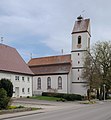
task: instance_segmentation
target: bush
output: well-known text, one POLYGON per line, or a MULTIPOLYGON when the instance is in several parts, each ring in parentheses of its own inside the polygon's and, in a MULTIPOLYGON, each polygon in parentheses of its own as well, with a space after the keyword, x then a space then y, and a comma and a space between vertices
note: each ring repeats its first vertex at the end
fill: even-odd
POLYGON ((8 106, 8 109, 17 109, 24 108, 26 107, 19 105, 21 106, 8 106))
POLYGON ((63 98, 69 101, 82 100, 82 96, 77 94, 64 94, 63 98))
POLYGON ((0 109, 6 109, 8 106, 9 101, 10 103, 10 99, 11 98, 7 97, 7 93, 6 90, 5 90, 2 88, 0 88, 0 109))
POLYGON ((70 94, 58 93, 44 92, 43 91, 42 96, 44 96, 55 97, 64 99, 68 101, 82 100, 84 97, 78 94, 70 94))
POLYGON ((7 94, 8 97, 12 97, 13 93, 13 86, 11 81, 7 79, 3 78, 5 79, 1 79, 0 82, 0 88, 4 88, 6 90, 7 94))

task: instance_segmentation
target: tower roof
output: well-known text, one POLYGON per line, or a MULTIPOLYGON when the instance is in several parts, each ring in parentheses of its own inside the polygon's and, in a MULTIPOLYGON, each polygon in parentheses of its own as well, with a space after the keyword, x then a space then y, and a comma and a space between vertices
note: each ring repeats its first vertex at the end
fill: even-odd
POLYGON ((83 19, 77 19, 79 20, 75 21, 75 24, 73 29, 72 34, 77 33, 84 32, 88 32, 90 35, 90 29, 89 31, 90 23, 90 19, 85 19, 81 18, 83 19))
POLYGON ((22 58, 19 54, 16 49, 6 45, 2 44, 0 44, 0 71, 11 72, 15 73, 24 74, 33 75, 32 71, 30 69, 22 58))

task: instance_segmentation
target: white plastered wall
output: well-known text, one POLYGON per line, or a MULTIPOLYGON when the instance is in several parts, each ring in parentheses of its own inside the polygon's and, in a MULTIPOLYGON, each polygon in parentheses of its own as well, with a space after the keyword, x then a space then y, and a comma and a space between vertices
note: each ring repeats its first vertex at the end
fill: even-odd
POLYGON ((4 72, 6 73, 1 72, 0 75, 0 79, 4 78, 8 79, 12 82, 13 86, 13 92, 14 90, 13 97, 19 97, 22 96, 20 97, 32 96, 32 81, 33 77, 32 76, 19 74, 8 73, 4 72), (19 92, 17 96, 15 93, 15 88, 19 88, 19 91, 17 92, 19 92), (15 80, 15 76, 19 76, 19 80, 15 80), (24 88, 24 92, 22 92, 22 88, 24 88), (22 77, 24 77, 24 81, 23 82, 22 77), (29 82, 27 78, 29 77, 29 82), (29 87, 29 91, 28 93, 28 89, 29 87))
MULTIPOLYGON (((66 74, 62 75, 51 75, 41 76, 34 76, 33 81, 33 94, 37 94, 35 95, 40 94, 43 92, 47 92, 51 91, 47 89, 47 78, 50 77, 51 79, 51 88, 55 90, 57 91, 55 92, 62 93, 68 93, 68 83, 69 85, 68 80, 68 75, 66 74), (58 77, 61 76, 62 78, 62 89, 58 89, 58 77), (41 79, 41 89, 37 89, 37 81, 38 77, 42 78, 41 79)), ((53 90, 52 92, 54 92, 53 90)))

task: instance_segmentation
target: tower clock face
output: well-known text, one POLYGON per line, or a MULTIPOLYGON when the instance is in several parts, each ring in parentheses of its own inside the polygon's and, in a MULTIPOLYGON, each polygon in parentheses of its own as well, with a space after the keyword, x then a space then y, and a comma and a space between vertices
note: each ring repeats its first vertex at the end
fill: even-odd
POLYGON ((78 43, 77 48, 81 48, 81 44, 79 44, 78 43))

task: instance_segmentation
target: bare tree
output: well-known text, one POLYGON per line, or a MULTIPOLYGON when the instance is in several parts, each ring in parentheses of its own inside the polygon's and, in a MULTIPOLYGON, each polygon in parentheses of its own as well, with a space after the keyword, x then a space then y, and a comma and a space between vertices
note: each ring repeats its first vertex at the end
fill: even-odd
POLYGON ((88 51, 85 56, 84 67, 83 71, 82 72, 82 76, 87 82, 87 86, 89 86, 89 96, 90 94, 90 93, 93 88, 98 89, 100 88, 100 95, 101 99, 102 97, 105 93, 103 91, 103 86, 105 83, 106 87, 105 86, 106 90, 106 96, 108 92, 111 87, 111 42, 106 42, 106 41, 104 42, 100 42, 96 43, 93 47, 92 52, 90 52, 88 51))
POLYGON ((81 76, 85 81, 86 79, 86 83, 88 83, 84 86, 88 88, 87 94, 88 98, 89 101, 91 97, 91 91, 94 89, 100 88, 99 87, 101 81, 100 80, 99 73, 99 69, 96 63, 95 58, 94 60, 92 55, 88 50, 85 54, 84 67, 84 69, 82 71, 82 76, 81 76))

